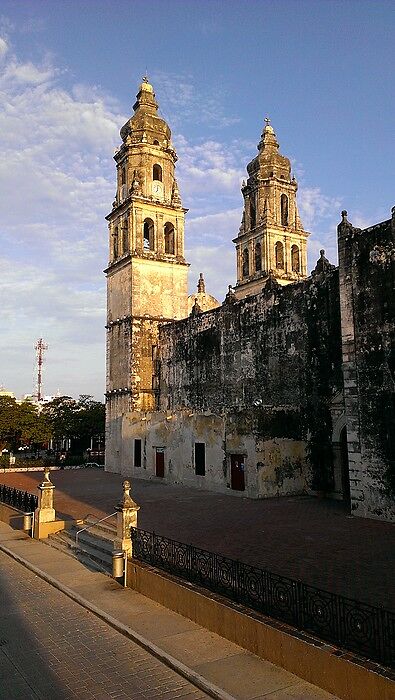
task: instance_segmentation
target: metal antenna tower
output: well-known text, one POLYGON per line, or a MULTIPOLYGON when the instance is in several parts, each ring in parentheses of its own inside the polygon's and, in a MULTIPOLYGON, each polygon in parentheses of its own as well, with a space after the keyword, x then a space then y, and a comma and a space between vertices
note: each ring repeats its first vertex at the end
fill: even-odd
POLYGON ((37 381, 36 390, 37 400, 39 403, 42 399, 42 368, 44 360, 44 354, 48 347, 48 346, 41 337, 37 342, 35 346, 37 362, 37 381))

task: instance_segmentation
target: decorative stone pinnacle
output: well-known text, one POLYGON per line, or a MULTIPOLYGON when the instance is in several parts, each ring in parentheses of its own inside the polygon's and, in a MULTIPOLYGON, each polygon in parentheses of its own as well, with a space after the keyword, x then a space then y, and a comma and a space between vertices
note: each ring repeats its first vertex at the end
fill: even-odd
POLYGON ((269 126, 271 123, 271 121, 269 117, 265 117, 264 121, 265 121, 266 126, 269 126))
POLYGON ((322 249, 320 251, 320 256, 323 257, 325 256, 325 251, 326 250, 322 249))
POLYGON ((203 274, 204 273, 200 273, 200 274, 197 287, 198 291, 198 293, 205 293, 205 282, 203 274))
POLYGON ((130 494, 131 485, 129 480, 124 480, 122 485, 123 487, 123 495, 121 503, 119 505, 122 509, 129 508, 137 509, 141 508, 135 503, 130 494))
POLYGON ((347 218, 348 214, 347 210, 343 210, 341 213, 343 221, 347 221, 347 218))
POLYGON ((39 485, 43 487, 53 486, 53 485, 50 479, 50 471, 49 467, 45 467, 44 470, 44 477, 43 482, 39 485))

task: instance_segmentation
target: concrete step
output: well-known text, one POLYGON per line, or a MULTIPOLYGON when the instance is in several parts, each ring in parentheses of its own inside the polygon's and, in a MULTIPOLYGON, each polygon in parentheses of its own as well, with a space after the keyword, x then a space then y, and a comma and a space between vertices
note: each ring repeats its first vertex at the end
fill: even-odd
POLYGON ((99 539, 92 535, 88 535, 84 532, 79 535, 78 547, 75 542, 75 536, 78 529, 73 527, 69 530, 64 530, 48 537, 48 544, 49 544, 80 560, 83 557, 96 565, 98 569, 107 573, 111 572, 112 566, 112 555, 113 545, 109 540, 99 539))
POLYGON ((100 558, 92 557, 88 551, 83 548, 76 548, 70 540, 67 541, 66 538, 61 537, 57 534, 48 537, 48 540, 44 541, 48 545, 81 562, 88 568, 93 571, 99 571, 108 575, 111 573, 111 566, 108 561, 102 562, 100 558))

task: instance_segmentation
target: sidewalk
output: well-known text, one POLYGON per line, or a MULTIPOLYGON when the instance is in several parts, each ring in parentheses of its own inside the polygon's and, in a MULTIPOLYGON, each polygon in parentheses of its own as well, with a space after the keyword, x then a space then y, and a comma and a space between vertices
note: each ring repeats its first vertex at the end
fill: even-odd
MULTIPOLYGON (((209 697, 246 700, 336 700, 334 696, 311 685, 294 675, 259 658, 132 590, 123 588, 106 575, 89 570, 79 561, 41 542, 36 541, 0 522, 0 551, 4 552, 101 619, 111 627, 135 642, 161 662, 175 671, 209 697)), ((180 696, 170 693, 168 699, 180 696)), ((45 599, 41 602, 45 608, 45 599)))

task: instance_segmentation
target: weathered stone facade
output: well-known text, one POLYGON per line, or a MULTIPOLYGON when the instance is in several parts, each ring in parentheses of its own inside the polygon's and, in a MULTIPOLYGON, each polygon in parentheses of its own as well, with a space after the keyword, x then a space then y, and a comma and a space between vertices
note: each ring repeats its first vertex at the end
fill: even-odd
MULTIPOLYGON (((258 146, 259 154, 248 167, 250 178, 242 189, 245 205, 242 227, 236 240, 237 285, 230 288, 222 306, 206 291, 202 274, 195 294, 188 298, 186 288, 187 266, 183 257, 183 214, 178 194, 174 202, 174 157, 160 202, 151 193, 157 160, 165 173, 168 154, 161 162, 152 139, 159 131, 137 133, 132 123, 139 111, 152 110, 153 88, 143 83, 135 117, 123 128, 124 156, 115 155, 119 169, 126 158, 140 163, 137 182, 146 184, 140 191, 134 185, 127 201, 116 203, 109 217, 111 233, 125 210, 136 223, 130 251, 111 260, 108 270, 107 452, 105 469, 144 478, 155 478, 260 498, 290 494, 323 493, 349 501, 354 514, 370 517, 395 518, 391 491, 395 491, 394 400, 394 219, 360 232, 344 219, 339 228, 339 269, 330 264, 322 251, 314 271, 306 277, 306 234, 297 213, 295 180, 291 176, 289 160, 279 154, 274 129, 267 123, 258 146), (163 253, 162 222, 174 220, 177 243, 172 254, 163 253), (144 216, 156 221, 153 241, 144 247, 144 216), (133 159, 129 153, 126 134, 133 134, 133 159), (135 207, 144 210, 136 219, 135 207)), ((169 127, 161 126, 169 139, 169 127)))
POLYGON ((395 519, 394 506, 395 484, 395 213, 395 206, 392 210, 392 218, 362 231, 353 227, 347 220, 347 212, 343 212, 343 220, 338 228, 343 367, 351 499, 351 506, 354 513, 362 516, 395 519))

